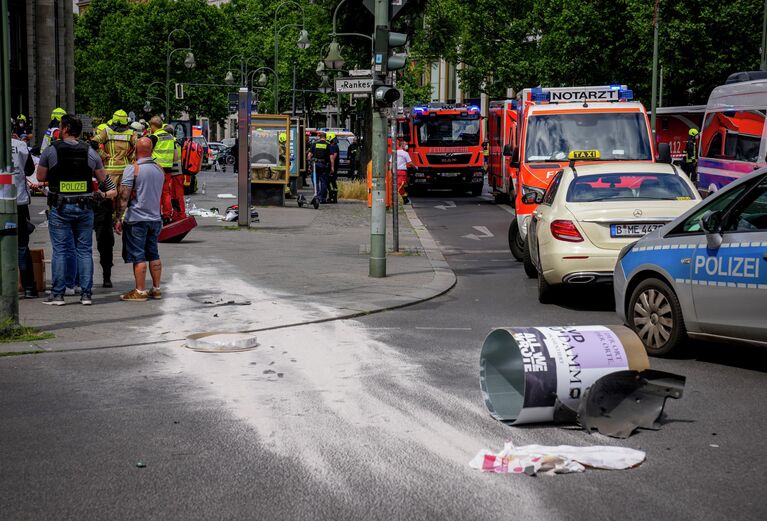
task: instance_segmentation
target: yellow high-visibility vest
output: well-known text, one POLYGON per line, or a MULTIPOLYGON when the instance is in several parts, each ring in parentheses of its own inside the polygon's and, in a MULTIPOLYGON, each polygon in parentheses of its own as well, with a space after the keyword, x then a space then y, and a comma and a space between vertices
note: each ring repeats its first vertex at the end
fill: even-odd
POLYGON ((174 136, 161 129, 159 129, 152 134, 158 139, 153 151, 152 158, 163 168, 172 168, 174 163, 175 143, 174 136))

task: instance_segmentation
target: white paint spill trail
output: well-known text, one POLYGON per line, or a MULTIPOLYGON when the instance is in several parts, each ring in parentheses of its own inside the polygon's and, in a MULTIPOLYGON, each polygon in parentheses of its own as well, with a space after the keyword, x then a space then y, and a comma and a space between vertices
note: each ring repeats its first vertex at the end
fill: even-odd
MULTIPOLYGON (((199 353, 177 347, 174 352, 183 372, 197 378, 202 388, 224 402, 238 416, 253 426, 260 436, 264 446, 278 454, 296 456, 314 471, 334 474, 339 471, 327 459, 339 455, 382 468, 393 463, 380 454, 395 451, 421 451, 464 467, 479 448, 498 444, 497 440, 484 440, 465 427, 487 421, 486 411, 466 397, 452 395, 430 385, 425 371, 398 351, 371 337, 365 327, 355 321, 336 321, 258 333, 259 346, 253 351, 221 354, 199 353), (445 418, 461 418, 450 424, 445 418)), ((318 317, 331 315, 331 310, 317 306, 299 305, 232 275, 227 265, 212 267, 185 266, 173 276, 168 288, 186 287, 189 292, 210 291, 223 297, 236 294, 252 302, 246 306, 199 307, 180 295, 163 301, 163 313, 156 327, 173 331, 175 335, 209 331, 233 331, 258 328, 286 317, 318 317)), ((422 461, 413 460, 410 469, 413 473, 422 472, 422 461)), ((405 470, 398 461, 397 472, 405 470)))

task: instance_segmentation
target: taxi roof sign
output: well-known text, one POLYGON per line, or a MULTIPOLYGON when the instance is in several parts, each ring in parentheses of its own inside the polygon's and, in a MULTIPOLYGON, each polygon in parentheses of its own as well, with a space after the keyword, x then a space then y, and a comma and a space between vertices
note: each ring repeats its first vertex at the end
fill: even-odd
POLYGON ((568 159, 572 161, 579 160, 599 160, 601 156, 599 150, 574 150, 568 153, 568 159))

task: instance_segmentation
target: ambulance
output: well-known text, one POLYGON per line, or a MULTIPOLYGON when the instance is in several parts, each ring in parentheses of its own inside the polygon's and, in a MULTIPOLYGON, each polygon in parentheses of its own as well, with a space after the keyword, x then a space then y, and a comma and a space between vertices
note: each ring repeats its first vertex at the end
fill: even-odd
POLYGON ((677 164, 683 164, 690 129, 700 130, 705 112, 705 105, 696 105, 694 106, 682 106, 660 107, 656 109, 656 144, 665 143, 669 145, 673 161, 677 164))
MULTIPOLYGON (((511 176, 516 176, 515 204, 516 214, 510 225, 508 236, 510 250, 517 260, 523 260, 529 221, 536 207, 535 200, 543 195, 551 180, 568 162, 568 152, 575 150, 599 151, 599 161, 655 161, 652 133, 644 106, 638 102, 632 102, 633 92, 624 85, 525 89, 519 94, 517 146, 507 148, 503 153, 510 158, 511 176)), ((669 155, 666 147, 664 155, 669 155)))
POLYGON ((516 171, 511 167, 509 150, 517 145, 517 124, 519 113, 517 100, 503 100, 491 102, 488 109, 487 128, 488 154, 488 161, 487 170, 488 184, 497 202, 514 203, 516 187, 516 171), (505 156, 504 151, 508 152, 505 156))
POLYGON ((767 111, 767 78, 761 78, 767 73, 758 72, 754 73, 738 73, 731 75, 726 84, 713 90, 707 103, 700 136, 698 165, 697 169, 699 190, 706 194, 713 193, 731 182, 767 165, 767 127, 765 123, 767 111))
POLYGON ((408 122, 402 133, 408 145, 408 151, 417 169, 411 177, 409 184, 416 189, 447 188, 457 191, 470 191, 472 195, 479 196, 482 192, 484 181, 484 169, 483 140, 480 110, 478 106, 461 104, 430 103, 426 105, 413 107, 408 117, 408 122))

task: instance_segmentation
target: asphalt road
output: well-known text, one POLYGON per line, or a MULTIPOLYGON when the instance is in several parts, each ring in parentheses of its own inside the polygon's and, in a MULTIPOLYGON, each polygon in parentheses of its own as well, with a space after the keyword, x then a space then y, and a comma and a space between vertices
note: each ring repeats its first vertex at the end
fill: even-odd
MULTIPOLYGON (((669 420, 659 432, 644 431, 622 441, 555 426, 509 427, 490 418, 482 402, 478 384, 478 359, 482 340, 492 328, 501 326, 617 323, 610 292, 585 291, 568 294, 560 305, 538 305, 536 287, 508 253, 505 236, 511 214, 488 200, 437 193, 414 199, 415 210, 442 247, 459 280, 453 291, 429 302, 353 321, 342 321, 264 333, 256 351, 204 356, 173 345, 0 358, 0 519, 591 519, 760 520, 767 518, 763 405, 767 399, 767 357, 762 349, 699 343, 688 358, 652 361, 652 367, 688 376, 685 397, 667 404, 669 420), (648 460, 637 469, 538 478, 483 474, 468 467, 468 462, 481 448, 500 449, 507 439, 522 444, 618 445, 646 450, 648 460)), ((170 327, 183 313, 150 322, 146 327, 170 327)))

